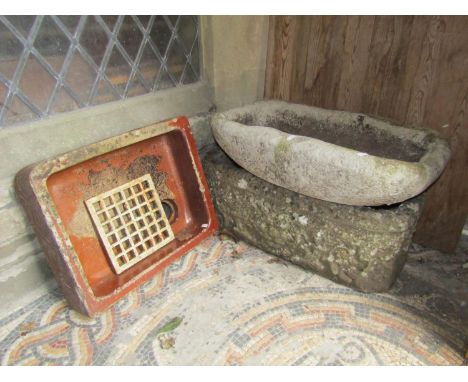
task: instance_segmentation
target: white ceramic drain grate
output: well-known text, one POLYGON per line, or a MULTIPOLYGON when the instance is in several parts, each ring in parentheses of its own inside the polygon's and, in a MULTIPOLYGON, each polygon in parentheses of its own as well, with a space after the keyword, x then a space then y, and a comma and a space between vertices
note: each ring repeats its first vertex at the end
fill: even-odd
POLYGON ((150 255, 174 239, 174 235, 161 203, 159 196, 154 186, 151 176, 148 174, 87 200, 86 204, 110 260, 117 275, 150 255))

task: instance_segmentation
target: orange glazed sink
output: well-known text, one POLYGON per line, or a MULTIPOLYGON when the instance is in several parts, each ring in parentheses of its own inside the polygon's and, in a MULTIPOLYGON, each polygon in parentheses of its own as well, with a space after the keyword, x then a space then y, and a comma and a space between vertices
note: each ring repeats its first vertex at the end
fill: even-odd
POLYGON ((71 307, 82 313, 90 316, 105 309, 136 287, 194 247, 217 229, 217 223, 211 199, 187 118, 183 117, 136 130, 93 144, 27 167, 18 173, 15 182, 17 193, 33 225, 53 272, 71 307), (150 211, 143 205, 132 214, 128 214, 133 220, 111 217, 113 208, 102 204, 102 208, 108 208, 109 227, 115 231, 119 256, 125 251, 124 244, 131 246, 123 259, 138 255, 140 249, 148 249, 144 258, 119 273, 111 260, 111 256, 97 227, 98 220, 94 221, 85 201, 126 184, 134 184, 136 178, 149 180, 159 198, 159 210, 150 211), (169 234, 165 231, 167 239, 161 243, 162 248, 152 249, 151 245, 160 236, 154 236, 152 242, 146 237, 152 232, 143 224, 156 224, 155 213, 163 212, 169 234), (118 237, 117 232, 124 226, 128 236, 118 237), (139 230, 134 243, 130 228, 139 230), (137 221, 144 228, 138 228, 137 221))

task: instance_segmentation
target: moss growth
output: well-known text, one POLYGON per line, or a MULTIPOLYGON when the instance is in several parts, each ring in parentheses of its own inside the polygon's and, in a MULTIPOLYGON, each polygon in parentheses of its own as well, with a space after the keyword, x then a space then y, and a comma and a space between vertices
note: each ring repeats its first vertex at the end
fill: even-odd
POLYGON ((274 153, 275 159, 276 162, 281 161, 283 161, 285 155, 289 152, 291 145, 289 141, 285 138, 281 138, 277 145, 276 145, 274 153))

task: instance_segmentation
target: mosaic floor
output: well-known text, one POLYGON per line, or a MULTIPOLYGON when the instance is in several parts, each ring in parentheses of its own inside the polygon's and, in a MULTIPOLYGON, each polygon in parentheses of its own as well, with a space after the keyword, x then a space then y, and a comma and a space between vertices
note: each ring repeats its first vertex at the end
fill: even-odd
POLYGON ((463 282, 467 275, 459 264, 450 272, 453 260, 415 251, 390 294, 363 294, 336 284, 240 242, 210 238, 152 280, 133 292, 105 313, 93 319, 84 317, 67 308, 59 290, 49 293, 0 320, 0 360, 3 365, 459 365, 463 363, 463 352, 468 342, 468 315, 463 282), (444 268, 451 276, 452 284, 441 282, 444 268), (432 262, 426 262, 427 256, 432 256, 432 262))

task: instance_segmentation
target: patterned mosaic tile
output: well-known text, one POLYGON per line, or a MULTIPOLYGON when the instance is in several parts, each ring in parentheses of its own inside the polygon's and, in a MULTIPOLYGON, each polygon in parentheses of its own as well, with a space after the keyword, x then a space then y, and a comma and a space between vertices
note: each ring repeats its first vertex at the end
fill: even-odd
POLYGON ((414 272, 404 271, 390 294, 364 294, 336 284, 240 242, 210 238, 157 276, 130 294, 106 312, 94 318, 87 318, 69 309, 58 291, 54 291, 17 310, 0 321, 0 360, 3 365, 461 365, 468 337, 466 318, 460 315, 460 304, 443 290, 420 278, 414 277, 414 272))

